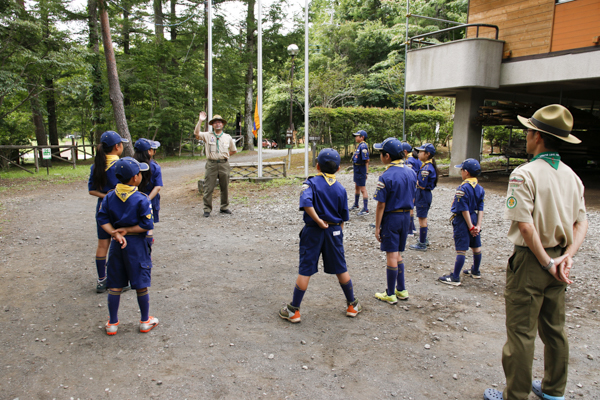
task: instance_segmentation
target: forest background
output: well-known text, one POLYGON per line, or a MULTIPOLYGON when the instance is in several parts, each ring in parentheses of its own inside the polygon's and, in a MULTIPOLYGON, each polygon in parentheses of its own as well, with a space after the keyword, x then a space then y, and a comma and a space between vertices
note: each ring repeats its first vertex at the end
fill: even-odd
MULTIPOLYGON (((164 155, 174 155, 185 140, 190 138, 199 112, 207 109, 207 3, 195 0, 87 0, 87 4, 58 0, 0 0, 0 145, 57 144, 65 136, 85 137, 87 143, 96 143, 104 130, 120 130, 113 104, 119 95, 111 94, 99 17, 104 12, 108 19, 127 129, 133 140, 143 137, 161 141, 164 155)), ((404 76, 404 44, 406 40, 406 0, 311 0, 309 8, 309 87, 311 135, 321 135, 323 144, 353 143, 352 133, 363 128, 369 132, 371 142, 390 136, 401 137, 404 76)), ((241 134, 251 139, 256 93, 257 36, 256 0, 233 1, 213 0, 213 111, 230 121, 225 130, 234 135, 236 117, 241 123, 241 134)), ((289 0, 272 0, 263 11, 263 136, 281 143, 289 123, 291 86, 293 102, 293 122, 300 135, 304 136, 304 58, 296 56, 294 82, 290 80, 292 60, 285 49, 294 42, 304 54, 303 8, 289 0)), ((428 141, 446 144, 451 137, 454 99, 410 95, 407 104, 407 132, 413 145, 428 141)), ((412 14, 466 23, 468 0, 417 0, 410 3, 412 14)), ((453 26, 447 23, 413 17, 409 19, 408 37, 453 26)), ((464 29, 427 39, 435 43, 463 38, 464 29)), ((246 140, 246 148, 253 148, 252 140, 246 140)), ((493 137, 505 134, 496 128, 493 137)))

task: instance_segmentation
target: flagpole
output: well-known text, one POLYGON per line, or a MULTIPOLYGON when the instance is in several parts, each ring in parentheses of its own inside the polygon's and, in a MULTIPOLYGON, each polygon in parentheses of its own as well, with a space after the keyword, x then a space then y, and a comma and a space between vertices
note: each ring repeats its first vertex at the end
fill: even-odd
MULTIPOLYGON (((213 93, 212 70, 212 58, 213 54, 212 45, 212 0, 208 0, 208 61, 207 59, 208 65, 208 108, 208 120, 211 121, 213 114, 213 93)), ((211 132, 212 130, 212 126, 208 124, 208 131, 211 132)))
POLYGON ((305 0, 305 108, 305 138, 304 142, 305 148, 305 177, 308 178, 309 170, 308 172, 309 154, 309 150, 308 146, 309 138, 309 0, 305 0))
POLYGON ((263 66, 262 61, 262 5, 261 0, 257 0, 257 11, 258 31, 257 58, 258 56, 257 65, 257 105, 259 112, 258 144, 258 177, 262 179, 262 171, 263 173, 262 164, 262 114, 263 92, 262 88, 263 84, 262 77, 262 70, 263 66))

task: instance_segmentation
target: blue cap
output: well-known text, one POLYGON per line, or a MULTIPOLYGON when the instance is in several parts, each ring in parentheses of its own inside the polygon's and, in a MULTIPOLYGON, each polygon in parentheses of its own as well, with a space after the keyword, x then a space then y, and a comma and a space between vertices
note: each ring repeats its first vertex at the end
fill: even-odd
POLYGON ((403 151, 412 152, 412 148, 410 144, 406 142, 404 142, 402 143, 403 147, 403 151))
POLYGON ((360 130, 352 135, 357 136, 362 136, 366 139, 368 136, 366 131, 364 130, 360 130))
POLYGON ((137 150, 142 151, 146 151, 151 149, 151 143, 147 139, 141 138, 135 142, 134 147, 137 150))
POLYGON ((156 149, 161 146, 160 142, 158 141, 147 140, 150 142, 151 146, 152 149, 156 149))
POLYGON ((122 138, 117 132, 113 131, 105 131, 101 136, 100 142, 104 144, 111 147, 117 144, 122 142, 128 144, 129 140, 122 138))
POLYGON ((434 145, 430 143, 425 143, 415 149, 422 151, 429 152, 432 156, 435 155, 436 151, 434 145))
POLYGON ((373 145, 374 149, 378 150, 382 150, 391 155, 395 159, 399 158, 403 150, 403 144, 396 138, 391 137, 386 139, 381 143, 377 143, 373 145))
POLYGON ((324 165, 325 162, 330 161, 334 161, 337 167, 339 167, 341 158, 338 152, 335 150, 331 148, 326 148, 322 150, 321 150, 318 156, 317 160, 320 165, 324 165))
POLYGON ((467 171, 472 176, 476 176, 480 174, 481 170, 480 163, 476 160, 472 158, 469 158, 459 165, 456 165, 455 168, 463 169, 467 171))
POLYGON ((124 181, 129 181, 133 177, 141 171, 148 171, 150 166, 146 163, 140 163, 132 157, 125 157, 118 160, 115 164, 115 174, 119 180, 124 181))

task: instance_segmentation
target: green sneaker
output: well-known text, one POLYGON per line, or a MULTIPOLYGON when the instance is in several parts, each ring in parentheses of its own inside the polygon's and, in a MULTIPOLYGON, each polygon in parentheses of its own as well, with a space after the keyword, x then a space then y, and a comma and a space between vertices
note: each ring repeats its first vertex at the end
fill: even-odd
POLYGON ((395 289, 395 294, 398 300, 407 300, 409 299, 409 295, 407 290, 400 291, 396 290, 395 289))
POLYGON ((362 311, 362 307, 358 301, 358 299, 355 299, 355 301, 350 303, 348 303, 348 307, 346 313, 347 317, 355 317, 362 311))
POLYGON ((375 293, 375 298, 382 301, 387 302, 390 304, 396 304, 397 302, 397 298, 395 294, 391 295, 388 295, 386 291, 385 291, 381 293, 375 293))
POLYGON ((299 310, 299 308, 295 307, 294 307, 290 304, 288 304, 288 305, 284 307, 279 311, 279 315, 280 317, 289 321, 293 323, 297 323, 301 322, 301 318, 299 310))

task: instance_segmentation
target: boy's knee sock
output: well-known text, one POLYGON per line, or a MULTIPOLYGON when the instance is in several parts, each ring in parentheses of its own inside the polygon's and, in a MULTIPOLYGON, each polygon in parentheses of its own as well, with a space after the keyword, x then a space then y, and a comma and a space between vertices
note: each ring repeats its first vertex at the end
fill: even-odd
POLYGON ((398 267, 397 265, 395 266, 387 266, 386 272, 387 278, 387 295, 390 296, 394 294, 395 294, 395 288, 398 275, 398 267))
POLYGON ((355 301, 354 295, 352 281, 350 280, 347 282, 342 284, 340 281, 340 285, 345 295, 348 302, 351 303, 355 301))
POLYGON ((355 194, 355 201, 354 206, 358 207, 359 202, 360 194, 355 194))
POLYGON ((291 305, 295 307, 299 308, 303 298, 305 291, 302 290, 296 285, 294 289, 293 297, 291 305))
POLYGON ((149 319, 149 291, 147 287, 146 289, 140 292, 137 292, 137 299, 141 314, 141 321, 148 321, 149 319))
POLYGON ((109 320, 109 324, 114 324, 118 322, 118 311, 120 300, 121 290, 108 289, 108 306, 110 319, 109 320))
POLYGON ((405 277, 404 273, 405 271, 405 267, 403 262, 399 262, 398 265, 397 286, 397 291, 401 291, 405 290, 405 277))
POLYGON ((464 265, 465 261, 465 256, 466 252, 464 251, 457 251, 456 259, 455 264, 453 275, 455 279, 460 279, 460 273, 464 265))
POLYGON ((428 228, 426 227, 420 227, 420 243, 425 243, 427 239, 427 234, 428 228))
POLYGON ((473 269, 472 267, 473 272, 478 273, 479 271, 482 258, 482 254, 480 250, 479 252, 473 252, 473 269))
POLYGON ((363 207, 365 211, 368 211, 368 198, 363 198, 363 206, 365 207, 363 207))
POLYGON ((102 280, 106 278, 106 257, 96 257, 96 265, 98 277, 98 280, 102 280))
POLYGON ((414 217, 412 217, 411 216, 410 221, 409 233, 412 234, 415 230, 414 217))

